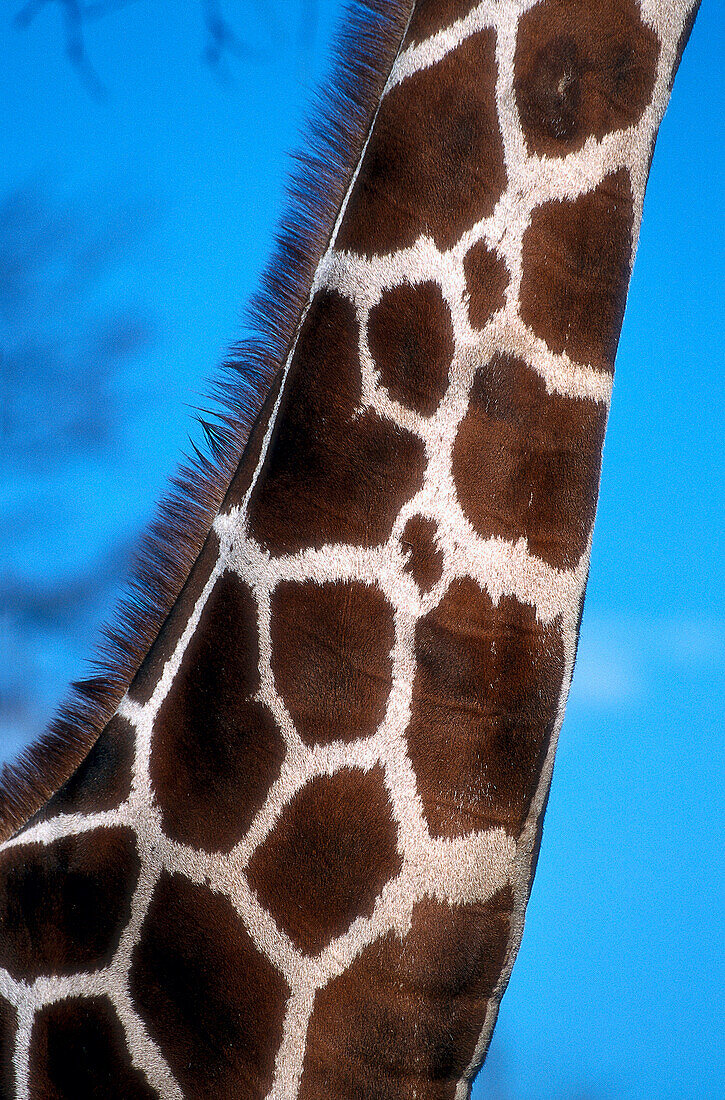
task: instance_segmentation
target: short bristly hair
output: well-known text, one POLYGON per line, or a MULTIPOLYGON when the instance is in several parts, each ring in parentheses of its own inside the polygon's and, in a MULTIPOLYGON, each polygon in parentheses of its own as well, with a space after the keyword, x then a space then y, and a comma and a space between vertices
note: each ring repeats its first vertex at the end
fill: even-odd
POLYGON ((94 663, 95 674, 73 685, 69 697, 45 733, 0 773, 0 841, 24 824, 75 771, 110 720, 179 596, 221 506, 262 405, 288 355, 309 297, 314 274, 329 242, 337 216, 371 128, 392 63, 398 51, 414 6, 414 0, 352 0, 334 45, 335 58, 330 77, 315 96, 288 187, 287 210, 282 219, 271 258, 245 316, 252 336, 235 345, 211 389, 215 410, 209 420, 201 420, 207 446, 194 454, 172 479, 171 488, 143 540, 129 590, 103 634, 94 663))

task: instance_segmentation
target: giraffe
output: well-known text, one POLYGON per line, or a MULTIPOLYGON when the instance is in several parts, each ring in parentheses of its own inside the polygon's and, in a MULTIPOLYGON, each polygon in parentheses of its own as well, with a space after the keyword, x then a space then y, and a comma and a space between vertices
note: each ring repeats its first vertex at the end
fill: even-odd
POLYGON ((5 783, 0 861, 0 1088, 7 1097, 300 1097, 465 1097, 484 1057, 520 941, 580 623, 614 360, 654 139, 695 13, 689 0, 381 0, 357 15, 334 109, 346 116, 322 146, 308 201, 318 200, 289 233, 262 307, 275 312, 267 343, 252 360, 251 388, 234 391, 232 415, 210 437, 217 464, 196 472, 196 514, 167 513, 176 545, 146 582, 160 594, 131 623, 135 647, 118 654, 110 683, 87 686, 85 699, 5 783))

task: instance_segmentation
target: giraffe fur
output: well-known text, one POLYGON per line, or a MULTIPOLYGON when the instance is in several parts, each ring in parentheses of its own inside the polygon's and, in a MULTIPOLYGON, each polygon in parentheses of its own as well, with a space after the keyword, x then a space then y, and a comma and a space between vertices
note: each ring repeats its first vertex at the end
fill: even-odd
POLYGON ((421 0, 398 9, 391 63, 281 362, 199 556, 150 651, 82 766, 0 849, 0 1008, 2 1073, 19 1100, 40 1096, 202 1097, 225 1094, 271 1100, 466 1098, 485 1053, 521 938, 558 738, 576 652, 613 368, 653 143, 668 97, 692 5, 684 0, 500 0, 421 0), (112 900, 100 925, 91 920, 99 891, 112 900))
POLYGON ((370 128, 394 56, 410 14, 410 0, 347 0, 348 8, 334 44, 332 73, 315 99, 288 184, 288 204, 281 221, 272 255, 246 312, 246 328, 253 335, 235 344, 212 385, 209 398, 212 408, 201 421, 207 448, 198 448, 176 474, 142 542, 127 593, 95 648, 92 675, 74 685, 48 730, 13 763, 0 768, 0 838, 6 838, 29 819, 76 770, 114 714, 123 695, 140 670, 189 580, 191 569, 203 549, 212 524, 247 447, 270 389, 275 387, 309 296, 309 289, 370 128))

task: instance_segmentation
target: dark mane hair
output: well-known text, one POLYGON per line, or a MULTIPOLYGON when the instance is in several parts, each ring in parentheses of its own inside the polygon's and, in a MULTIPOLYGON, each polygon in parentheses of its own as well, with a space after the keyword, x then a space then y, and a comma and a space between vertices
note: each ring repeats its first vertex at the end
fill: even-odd
POLYGON ((207 453, 197 452, 172 480, 171 489, 143 540, 129 590, 102 637, 94 663, 95 675, 73 685, 68 699, 45 733, 0 772, 0 841, 7 838, 33 815, 79 766, 114 713, 176 601, 207 536, 247 444, 253 424, 294 339, 318 263, 326 249, 351 178, 362 153, 387 77, 409 21, 416 0, 351 0, 335 42, 335 64, 325 86, 316 95, 288 188, 288 206, 278 231, 275 249, 246 315, 253 337, 234 346, 211 391, 218 410, 204 426, 207 453))

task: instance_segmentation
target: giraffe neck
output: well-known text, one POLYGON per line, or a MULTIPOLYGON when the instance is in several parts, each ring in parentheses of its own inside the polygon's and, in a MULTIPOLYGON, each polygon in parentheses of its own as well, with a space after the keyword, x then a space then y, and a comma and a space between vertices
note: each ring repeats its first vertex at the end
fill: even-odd
POLYGON ((317 268, 290 350, 262 408, 241 462, 187 584, 119 709, 80 768, 34 820, 0 851, 0 1031, 12 1056, 4 1071, 18 1097, 83 1095, 78 1078, 126 1097, 231 1095, 279 1100, 463 1098, 484 1055, 518 946, 576 646, 614 361, 653 142, 668 96, 691 3, 624 0, 417 0, 408 20, 369 134, 317 268))

